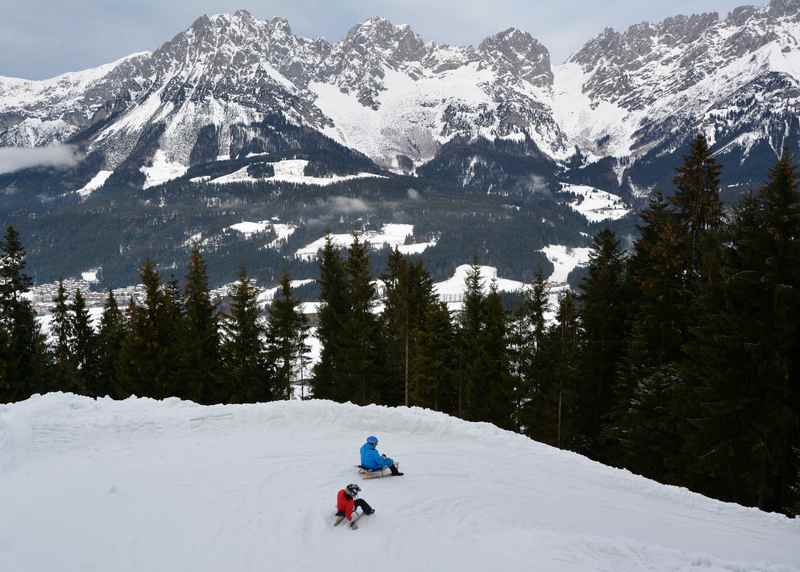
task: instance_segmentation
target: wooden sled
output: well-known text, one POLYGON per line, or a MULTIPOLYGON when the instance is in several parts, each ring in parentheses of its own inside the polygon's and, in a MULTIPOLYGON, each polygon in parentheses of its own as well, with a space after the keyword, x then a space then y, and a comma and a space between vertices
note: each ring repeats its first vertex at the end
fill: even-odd
MULTIPOLYGON (((371 471, 366 469, 359 465, 357 465, 358 472, 361 477, 365 479, 384 478, 382 477, 392 476, 391 470, 387 467, 380 470, 375 470, 371 471)), ((395 463, 395 466, 399 469, 399 463, 395 463)))

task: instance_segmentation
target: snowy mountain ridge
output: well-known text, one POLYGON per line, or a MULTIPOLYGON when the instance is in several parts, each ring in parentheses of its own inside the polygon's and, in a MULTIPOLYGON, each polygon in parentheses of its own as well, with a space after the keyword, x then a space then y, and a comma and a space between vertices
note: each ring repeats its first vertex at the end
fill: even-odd
POLYGON ((682 489, 666 486, 544 445, 485 423, 471 423, 419 408, 361 407, 322 401, 288 401, 263 404, 203 406, 175 399, 91 399, 68 394, 48 394, 0 407, 0 500, 7 518, 0 520, 0 565, 5 570, 194 570, 198 572, 225 569, 247 572, 269 568, 293 570, 354 570, 366 561, 381 562, 382 570, 479 570, 529 567, 566 572, 593 570, 632 570, 789 571, 800 569, 800 557, 794 548, 800 531, 795 520, 709 499, 682 489), (353 466, 365 435, 378 433, 382 450, 401 461, 405 477, 360 481, 353 466), (355 531, 332 527, 336 491, 350 481, 361 484, 363 497, 378 510, 355 531))
MULTIPOLYGON (((753 154, 778 151, 798 133, 796 110, 800 72, 800 7, 795 0, 773 0, 764 7, 741 6, 722 19, 716 14, 677 16, 656 24, 642 23, 619 33, 609 28, 588 42, 564 64, 552 66, 547 48, 526 32, 510 28, 484 40, 476 47, 453 47, 423 40, 409 26, 397 26, 382 18, 371 18, 351 29, 341 41, 333 43, 296 36, 285 19, 259 20, 246 11, 202 17, 152 53, 136 54, 97 68, 41 81, 0 78, 0 145, 35 146, 74 140, 103 155, 101 170, 113 171, 139 151, 137 160, 148 166, 159 149, 168 163, 187 167, 204 161, 235 157, 256 140, 268 137, 253 126, 272 113, 317 131, 391 169, 409 171, 433 159, 447 142, 477 139, 526 141, 555 162, 577 158, 587 165, 611 157, 620 186, 628 175, 636 178, 635 163, 653 163, 667 152, 680 149, 697 130, 705 132, 720 154, 742 164, 753 154)), ((649 185, 648 174, 639 174, 635 185, 649 185)))

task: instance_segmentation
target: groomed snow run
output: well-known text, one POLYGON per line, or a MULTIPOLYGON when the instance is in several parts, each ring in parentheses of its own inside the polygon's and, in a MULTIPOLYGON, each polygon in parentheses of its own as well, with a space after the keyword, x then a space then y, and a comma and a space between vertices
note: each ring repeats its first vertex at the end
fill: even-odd
POLYGON ((470 423, 425 410, 301 401, 239 406, 201 406, 173 399, 94 400, 67 394, 50 394, 0 408, 0 570, 18 572, 152 571, 177 572, 345 571, 376 569, 384 572, 529 570, 544 571, 787 571, 800 569, 800 521, 716 501, 613 469, 484 424, 470 423), (372 432, 381 437, 381 450, 401 460, 406 477, 362 481, 355 472, 359 444, 372 432), (361 520, 360 530, 332 526, 336 492, 348 482, 358 482, 377 513, 361 520))

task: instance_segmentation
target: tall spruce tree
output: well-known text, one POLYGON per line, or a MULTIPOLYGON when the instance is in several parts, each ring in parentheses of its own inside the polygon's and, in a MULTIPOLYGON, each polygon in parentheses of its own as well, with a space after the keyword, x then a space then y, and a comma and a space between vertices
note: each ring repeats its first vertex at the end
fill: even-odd
POLYGON ((72 334, 71 351, 77 376, 75 390, 85 395, 96 396, 99 372, 99 361, 97 337, 92 326, 92 320, 83 295, 78 288, 73 296, 73 300, 70 310, 71 328, 72 334))
POLYGON ((49 387, 47 376, 47 357, 44 339, 40 332, 31 302, 25 297, 32 285, 32 280, 25 272, 26 263, 25 252, 16 229, 9 224, 0 243, 0 402, 9 402, 24 399, 34 393, 47 391, 49 387))
POLYGON ((556 445, 563 448, 581 449, 585 447, 577 430, 577 390, 579 366, 578 358, 580 349, 580 328, 577 307, 572 291, 568 290, 560 298, 556 321, 551 333, 555 345, 556 371, 558 383, 552 387, 557 393, 557 412, 556 445))
POLYGON ((386 272, 381 277, 385 287, 384 310, 381 315, 381 324, 386 352, 386 376, 381 391, 383 402, 390 405, 404 404, 436 408, 449 390, 450 372, 443 369, 451 363, 452 349, 442 345, 432 332, 444 339, 451 339, 451 331, 447 309, 439 301, 433 287, 433 280, 420 261, 412 262, 396 249, 390 254, 386 272))
POLYGON ((307 319, 300 310, 300 301, 293 296, 288 274, 284 273, 281 277, 279 287, 269 309, 269 317, 267 329, 267 354, 272 376, 273 388, 272 392, 275 399, 291 399, 293 395, 293 382, 298 378, 301 361, 308 352, 306 342, 308 335, 307 319))
POLYGON ((725 243, 722 296, 706 299, 707 311, 687 344, 688 362, 687 369, 697 390, 694 395, 693 430, 688 436, 686 458, 692 460, 688 484, 707 494, 768 510, 792 514, 798 511, 800 471, 800 459, 796 445, 800 440, 800 369, 798 365, 800 326, 800 198, 791 156, 786 151, 771 172, 769 180, 756 197, 746 200, 738 210, 725 243))
POLYGON ((544 402, 544 391, 543 382, 546 378, 542 357, 544 353, 547 331, 545 315, 549 310, 549 303, 548 299, 549 287, 543 275, 538 273, 531 288, 523 292, 523 300, 515 315, 513 346, 515 354, 517 385, 515 400, 517 426, 519 430, 530 436, 534 434, 542 418, 544 402))
MULTIPOLYGON (((206 265, 196 245, 191 252, 183 302, 185 312, 184 329, 177 334, 183 339, 183 368, 178 385, 178 394, 184 398, 203 403, 215 403, 223 401, 226 397, 221 390, 221 380, 219 346, 219 329, 217 308, 211 299, 206 265)), ((181 320, 176 316, 177 324, 181 320)))
POLYGON ((677 191, 672 200, 677 207, 677 219, 685 234, 686 245, 684 258, 687 270, 695 275, 700 272, 702 254, 708 234, 718 229, 722 220, 722 213, 719 195, 720 187, 720 167, 713 157, 704 134, 698 134, 692 144, 690 152, 678 169, 674 181, 677 191))
POLYGON ((457 336, 459 367, 457 401, 457 413, 459 417, 477 421, 484 415, 485 383, 486 349, 483 344, 485 321, 485 297, 483 291, 484 286, 480 266, 474 262, 465 278, 465 288, 463 306, 459 315, 457 336))
POLYGON ((386 350, 386 376, 382 392, 385 403, 391 405, 409 404, 410 396, 410 377, 409 366, 411 359, 411 322, 412 318, 410 305, 412 296, 411 290, 410 267, 407 259, 395 248, 389 255, 386 272, 381 276, 384 286, 384 310, 380 317, 386 350))
POLYGON ((343 372, 344 374, 343 353, 346 321, 351 310, 349 292, 344 264, 340 253, 328 235, 320 257, 320 299, 319 324, 317 332, 322 348, 319 362, 314 366, 312 388, 314 397, 318 399, 328 399, 342 401, 352 399, 352 391, 344 385, 343 372))
POLYGON ((345 317, 343 334, 344 338, 340 343, 342 362, 342 368, 339 373, 348 399, 360 404, 382 403, 383 370, 384 370, 382 341, 378 321, 372 310, 375 302, 376 290, 371 279, 369 257, 369 244, 354 234, 345 265, 349 311, 345 317))
POLYGON ((180 349, 182 322, 177 284, 173 281, 164 286, 154 264, 149 260, 145 260, 140 270, 140 275, 145 291, 144 303, 140 305, 132 303, 129 309, 129 329, 123 346, 121 364, 121 378, 125 393, 151 397, 159 399, 176 395, 177 391, 177 381, 182 370, 182 353, 180 349))
POLYGON ((110 290, 106 299, 97 337, 98 357, 98 370, 95 391, 97 396, 110 396, 116 398, 122 397, 124 393, 120 386, 119 370, 122 350, 126 331, 125 317, 118 307, 114 292, 110 290))
POLYGON ((265 402, 272 400, 270 373, 267 362, 264 337, 265 331, 259 320, 258 291, 243 268, 239 274, 238 281, 230 288, 229 295, 231 299, 229 312, 222 320, 223 337, 221 352, 224 365, 224 381, 225 393, 224 402, 233 403, 265 402))
POLYGON ((482 420, 492 423, 502 428, 511 429, 515 428, 513 389, 513 381, 511 371, 511 358, 509 350, 509 334, 506 314, 501 296, 497 290, 495 282, 490 285, 490 291, 485 300, 485 325, 482 338, 482 345, 485 350, 486 361, 484 375, 485 394, 480 400, 485 406, 485 412, 481 415, 482 420))
POLYGON ((687 279, 685 248, 687 244, 681 223, 662 196, 657 192, 641 216, 640 236, 628 261, 627 286, 631 300, 631 327, 615 384, 610 420, 605 432, 608 460, 650 477, 675 482, 680 480, 674 471, 680 471, 681 431, 677 428, 687 413, 682 408, 681 390, 685 387, 680 371, 680 364, 684 358, 682 347, 689 330, 693 291, 687 279))
POLYGON ((53 385, 52 389, 58 391, 79 392, 81 388, 79 387, 77 369, 73 352, 74 346, 74 323, 70 310, 68 296, 62 279, 58 281, 56 295, 53 301, 54 305, 51 324, 53 374, 52 379, 53 385))
POLYGON ((422 309, 420 326, 414 337, 414 346, 410 348, 409 363, 410 374, 409 381, 409 402, 414 405, 442 411, 453 415, 457 412, 456 368, 457 364, 456 343, 450 313, 446 304, 439 301, 432 292, 425 296, 429 299, 422 309))
POLYGON ((628 294, 625 287, 624 256, 618 240, 611 230, 603 230, 594 237, 589 263, 588 274, 581 283, 580 309, 583 338, 580 360, 580 382, 577 386, 577 429, 586 448, 582 452, 601 460, 605 459, 602 440, 603 430, 611 411, 614 382, 624 351, 628 325, 628 294))

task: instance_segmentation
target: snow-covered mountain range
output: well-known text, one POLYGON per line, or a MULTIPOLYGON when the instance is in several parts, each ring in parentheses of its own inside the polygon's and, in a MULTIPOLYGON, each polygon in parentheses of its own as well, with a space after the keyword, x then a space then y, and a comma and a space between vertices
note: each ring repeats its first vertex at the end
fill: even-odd
MULTIPOLYGON (((368 157, 384 168, 408 172, 436 158, 449 143, 482 140, 514 142, 558 165, 579 166, 575 176, 600 178, 599 186, 622 185, 628 181, 636 188, 654 183, 662 170, 657 164, 699 130, 707 134, 723 161, 735 166, 734 178, 749 179, 747 168, 798 139, 797 104, 800 73, 800 0, 773 0, 765 7, 742 7, 721 18, 716 14, 677 16, 656 24, 638 24, 621 33, 608 28, 561 65, 552 65, 547 49, 527 32, 511 28, 485 39, 476 47, 453 47, 425 41, 409 28, 374 17, 356 26, 339 43, 308 39, 293 34, 286 19, 259 20, 246 11, 203 17, 152 53, 140 53, 94 69, 40 81, 0 78, 0 146, 38 146, 71 140, 102 154, 97 171, 114 171, 139 149, 139 164, 181 174, 195 164, 268 149, 270 134, 260 123, 272 114, 312 129, 368 157)), ((486 161, 477 152, 474 161, 486 161)))
POLYGON ((548 276, 555 268, 545 253, 551 245, 585 249, 600 225, 612 227, 627 245, 636 232, 634 214, 655 187, 670 193, 674 171, 696 133, 705 133, 722 165, 726 200, 761 183, 783 147, 800 149, 797 103, 800 98, 800 0, 772 0, 767 6, 739 8, 727 15, 676 16, 659 23, 636 25, 622 32, 604 30, 563 63, 553 64, 547 48, 526 32, 511 27, 472 46, 460 47, 427 42, 408 27, 371 17, 335 43, 296 36, 285 19, 260 20, 246 11, 202 17, 153 52, 138 53, 97 68, 37 81, 0 77, 0 146, 40 147, 67 142, 78 164, 62 168, 31 168, 0 174, 0 218, 21 228, 40 282, 103 267, 104 286, 133 284, 138 263, 150 256, 166 271, 180 273, 187 249, 199 235, 218 285, 232 280, 239 263, 255 269, 263 283, 275 284, 278 268, 288 268, 298 280, 315 277, 314 253, 303 254, 329 232, 346 237, 354 230, 380 237, 383 228, 414 228, 414 236, 402 236, 402 246, 425 260, 439 281, 453 275, 459 265, 478 259, 510 279, 529 282, 538 269, 548 276), (286 240, 268 230, 251 237, 227 229, 243 221, 276 220, 297 230, 286 240), (72 252, 56 248, 68 234, 72 252))

